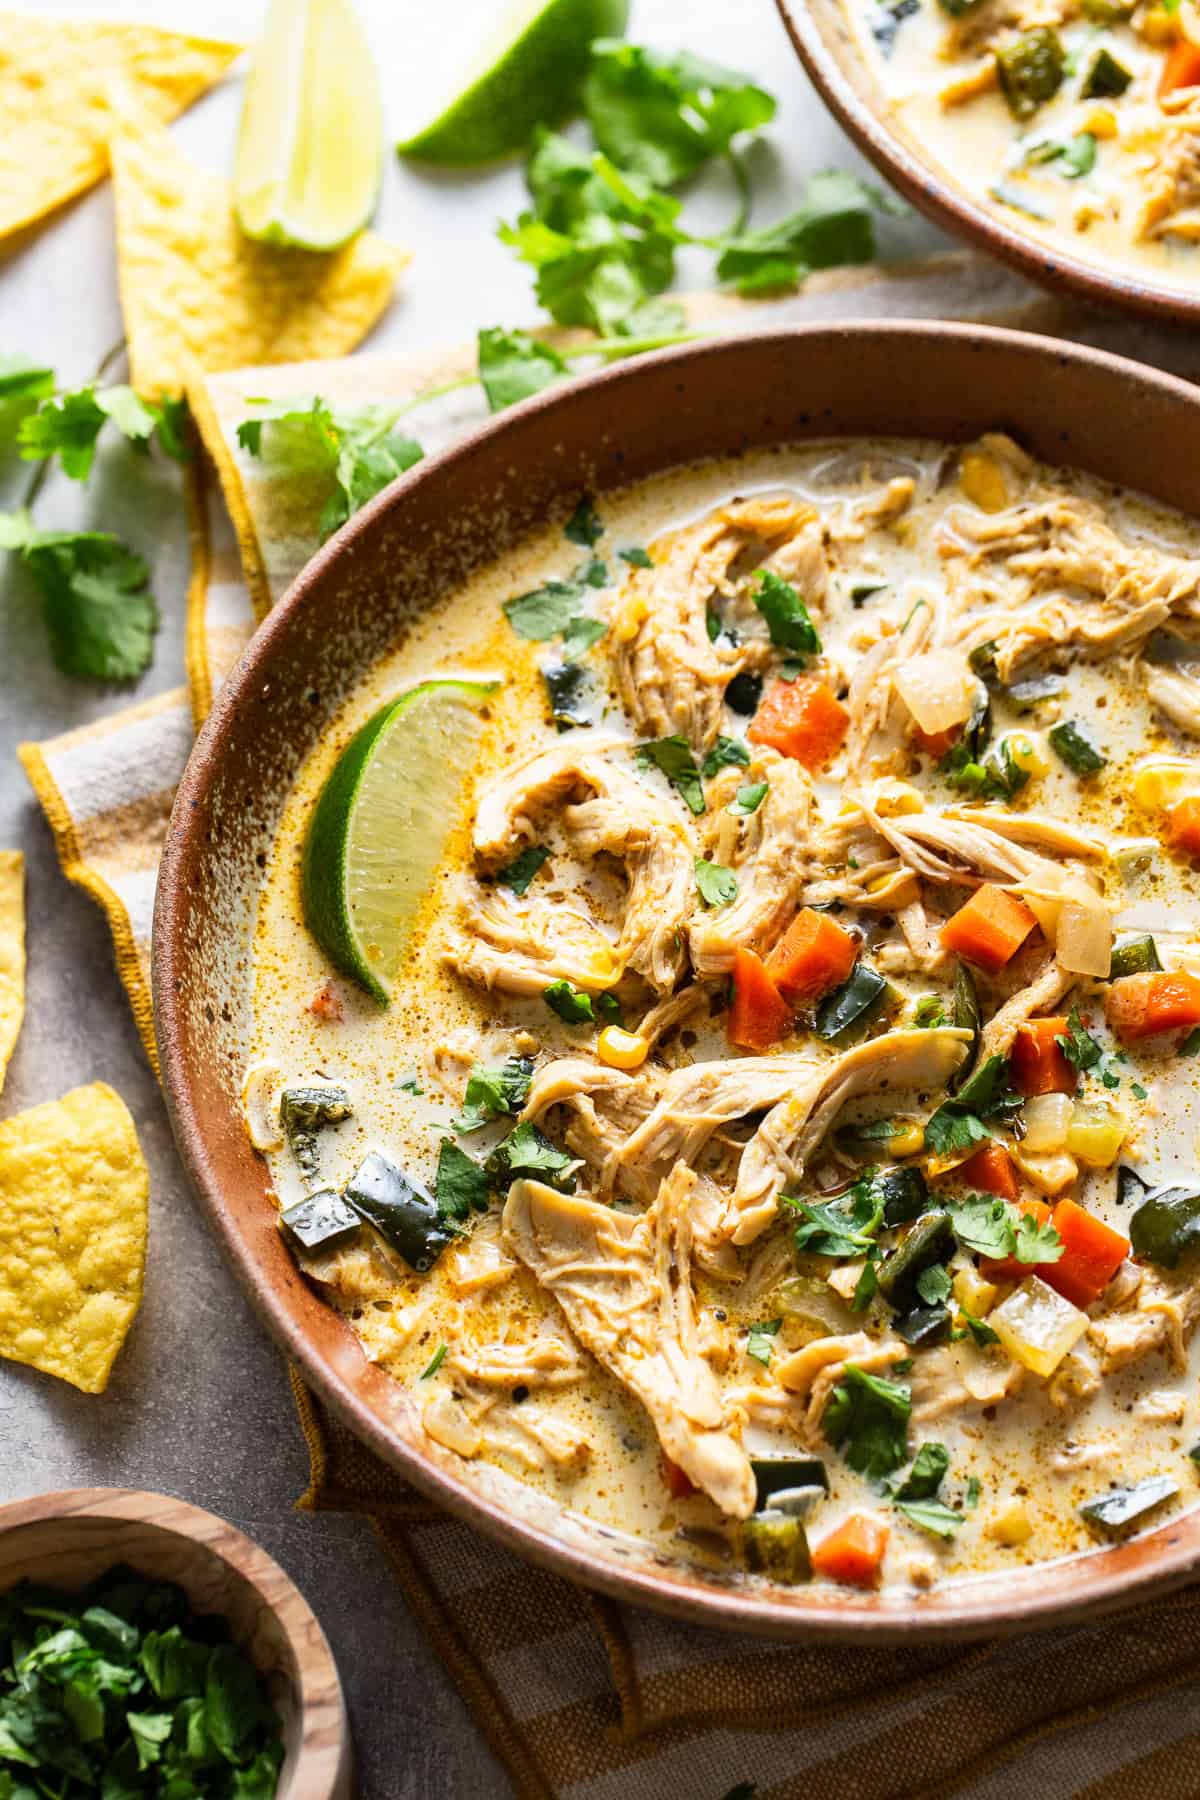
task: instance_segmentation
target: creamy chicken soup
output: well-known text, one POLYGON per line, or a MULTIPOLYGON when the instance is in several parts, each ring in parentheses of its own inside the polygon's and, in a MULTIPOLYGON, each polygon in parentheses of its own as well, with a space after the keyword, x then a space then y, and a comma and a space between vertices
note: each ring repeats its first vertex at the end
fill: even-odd
POLYGON ((972 196, 1031 234, 1135 274, 1192 289, 1200 287, 1200 10, 1189 0, 1173 5, 1126 4, 1126 0, 844 0, 853 28, 900 124, 972 196))
POLYGON ((962 450, 925 442, 826 443, 682 473, 582 508, 427 613, 362 685, 294 787, 263 882, 255 952, 255 1041, 245 1086, 248 1127, 269 1158, 283 1231, 310 1281, 351 1321, 365 1354, 413 1392, 430 1439, 466 1460, 487 1459, 577 1513, 743 1579, 921 1587, 1085 1551, 1194 1503, 1200 1419, 1192 1329, 1200 1312, 1197 1074, 1200 1070, 1200 650, 1200 533, 1192 523, 1075 473, 1041 467, 999 435, 962 450), (437 817, 376 855, 375 875, 403 881, 436 842, 388 1005, 331 965, 305 920, 317 800, 379 709, 435 680, 458 685, 474 735, 410 796, 395 771, 374 807, 436 802, 437 817))

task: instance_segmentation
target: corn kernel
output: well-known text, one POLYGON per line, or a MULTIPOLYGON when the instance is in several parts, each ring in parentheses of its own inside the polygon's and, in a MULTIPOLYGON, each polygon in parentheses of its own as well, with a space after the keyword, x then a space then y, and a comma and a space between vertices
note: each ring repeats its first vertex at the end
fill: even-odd
POLYGON ((643 1037, 617 1026, 607 1026, 600 1034, 596 1052, 600 1061, 608 1066, 623 1070, 631 1070, 640 1067, 646 1060, 650 1047, 649 1042, 643 1037))
POLYGON ((1009 496, 1004 474, 994 457, 982 451, 968 450, 962 455, 959 476, 960 485, 967 498, 982 510, 992 513, 1001 510, 1008 504, 1009 496))
POLYGON ((901 1158, 919 1154, 924 1148, 925 1136, 923 1127, 919 1123, 913 1122, 894 1132, 887 1140, 888 1153, 894 1157, 901 1158))
POLYGON ((1170 46, 1180 33, 1176 16, 1161 4, 1148 8, 1143 12, 1136 27, 1142 37, 1153 46, 1163 48, 1170 46))
POLYGON ((1030 777, 1041 777, 1048 773, 1051 765, 1043 747, 1040 735, 1024 731, 1009 733, 1003 741, 1013 762, 1030 777))
POLYGON ((1118 128, 1116 116, 1110 108, 1098 106, 1091 109, 1081 123, 1080 130, 1090 134, 1098 139, 1111 139, 1117 136, 1118 128))
POLYGON ((879 789, 875 803, 878 814, 883 817, 899 816, 918 813, 925 809, 925 800, 919 790, 909 783, 894 780, 879 789))
POLYGON ((1020 1502, 1014 1500, 990 1520, 987 1528, 989 1536, 1002 1545, 1015 1548, 1025 1543, 1032 1536, 1033 1528, 1025 1508, 1020 1502))

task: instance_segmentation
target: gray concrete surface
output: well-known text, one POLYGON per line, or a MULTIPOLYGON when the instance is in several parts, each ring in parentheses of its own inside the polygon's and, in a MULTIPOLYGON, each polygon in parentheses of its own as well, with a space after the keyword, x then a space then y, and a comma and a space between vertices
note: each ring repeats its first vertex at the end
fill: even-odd
MULTIPOLYGON (((181 682, 186 537, 171 475, 118 452, 105 458, 86 494, 51 480, 37 507, 43 525, 94 522, 151 551, 164 621, 154 666, 132 695, 67 682, 51 668, 34 597, 18 570, 0 576, 0 842, 28 855, 29 989, 26 1021, 2 1102, 5 1114, 100 1077, 121 1091, 136 1118, 153 1176, 151 1245, 145 1303, 106 1395, 93 1399, 31 1371, 0 1364, 0 1498, 76 1484, 128 1484, 176 1493, 231 1518, 275 1555, 308 1595, 328 1632, 347 1688, 366 1793, 374 1800, 446 1800, 509 1793, 508 1785, 401 1599, 367 1526, 353 1519, 297 1515, 290 1509, 306 1482, 306 1461, 280 1357, 252 1316, 187 1192, 164 1111, 117 981, 106 926, 91 901, 61 878, 49 832, 11 752, 22 738, 45 738, 181 682)), ((375 344, 416 346, 467 337, 482 323, 523 323, 534 315, 527 274, 493 238, 496 220, 515 217, 523 198, 518 169, 473 178, 415 175, 389 160, 379 224, 417 253, 399 297, 375 344)), ((780 120, 755 155, 761 182, 760 221, 792 207, 805 170, 858 161, 820 107, 792 55, 770 0, 635 0, 632 35, 667 48, 682 45, 752 71, 781 98, 780 120)), ((0 267, 0 347, 44 355, 70 383, 85 379, 121 333, 114 269, 111 195, 102 187, 0 267)), ((468 41, 488 0, 359 0, 374 36, 394 128, 425 83, 430 60, 468 41)), ((215 35, 250 36, 263 7, 240 0, 209 0, 200 16, 189 0, 163 0, 137 7, 87 0, 69 10, 103 18, 109 11, 215 35)), ((229 164, 240 96, 236 80, 204 101, 175 129, 197 158, 218 169, 229 164)), ((689 201, 689 216, 718 227, 729 205, 719 180, 689 201)), ((895 247, 916 251, 939 241, 919 220, 887 227, 895 247)), ((0 468, 0 505, 15 505, 28 471, 0 468)), ((703 264, 683 265, 682 279, 703 280, 703 264)))

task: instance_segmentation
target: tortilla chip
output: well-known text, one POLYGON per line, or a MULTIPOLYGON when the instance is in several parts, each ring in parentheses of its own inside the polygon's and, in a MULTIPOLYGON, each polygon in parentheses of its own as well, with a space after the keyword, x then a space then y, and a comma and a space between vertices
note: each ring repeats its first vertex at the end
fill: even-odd
POLYGON ((134 388, 145 396, 176 394, 205 371, 335 356, 353 350, 389 305, 397 273, 409 261, 408 253, 366 231, 339 251, 326 254, 274 247, 249 241, 236 226, 230 182, 195 166, 178 150, 165 130, 127 118, 111 146, 116 205, 119 283, 134 388))
POLYGON ((106 24, 1 12, 0 27, 0 240, 40 219, 105 176, 109 163, 107 143, 116 123, 115 103, 134 101, 139 112, 162 124, 173 118, 206 91, 241 52, 241 46, 196 38, 144 25, 106 24))
POLYGON ((20 1031, 24 1012, 25 951, 24 862, 22 854, 16 851, 0 851, 0 1091, 3 1087, 6 1069, 20 1031))
POLYGON ((97 1082, 0 1123, 0 1355, 57 1376, 87 1393, 101 1393, 141 1300, 146 1255, 149 1178, 132 1119, 119 1095, 97 1082))

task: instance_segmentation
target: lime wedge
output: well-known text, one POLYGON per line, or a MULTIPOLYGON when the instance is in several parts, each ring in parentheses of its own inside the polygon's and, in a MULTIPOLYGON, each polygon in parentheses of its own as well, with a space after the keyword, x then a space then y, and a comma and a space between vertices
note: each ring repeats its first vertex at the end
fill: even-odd
POLYGON ((346 243, 368 222, 377 197, 382 173, 383 129, 378 79, 364 32, 349 0, 273 0, 247 83, 236 159, 235 210, 240 227, 251 239, 325 252, 346 243))
POLYGON ((590 44, 597 37, 622 35, 628 19, 629 0, 511 0, 483 43, 459 89, 425 126, 397 144, 399 154, 421 160, 464 166, 489 162, 525 149, 537 124, 556 125, 575 108, 587 70, 590 44))
POLYGON ((333 964, 387 1005, 402 968, 409 938, 458 817, 463 790, 483 728, 482 708, 499 683, 446 680, 423 683, 383 706, 352 738, 327 779, 311 818, 302 858, 302 895, 307 925, 333 964))

